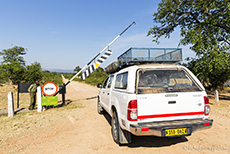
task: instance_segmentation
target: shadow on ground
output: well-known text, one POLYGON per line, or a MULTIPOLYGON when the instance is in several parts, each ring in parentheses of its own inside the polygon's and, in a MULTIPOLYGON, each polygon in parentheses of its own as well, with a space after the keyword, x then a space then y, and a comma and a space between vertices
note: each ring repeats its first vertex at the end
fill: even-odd
POLYGON ((97 96, 92 96, 94 97, 85 98, 74 100, 75 101, 79 101, 88 100, 97 99, 99 97, 97 96))
MULTIPOLYGON (((132 139, 132 143, 124 146, 127 146, 131 148, 144 147, 165 147, 173 145, 180 143, 186 142, 189 140, 185 137, 168 138, 163 137, 149 136, 134 136, 133 134, 132 139)), ((108 113, 104 113, 103 115, 107 121, 110 126, 111 126, 111 117, 108 113)))
MULTIPOLYGON (((84 98, 76 100, 73 100, 69 99, 65 100, 65 104, 63 104, 62 100, 58 101, 58 105, 46 106, 43 107, 47 110, 48 109, 56 108, 60 108, 64 106, 66 106, 74 102, 76 102, 86 100, 90 100, 95 99, 99 96, 94 96, 92 97, 84 98)), ((30 110, 26 109, 28 108, 22 107, 24 108, 19 108, 15 109, 14 114, 18 114, 24 112, 30 112, 30 110)), ((8 109, 0 109, 0 116, 4 116, 8 115, 8 109)), ((31 111, 35 111, 37 110, 37 108, 36 106, 34 110, 31 111)))

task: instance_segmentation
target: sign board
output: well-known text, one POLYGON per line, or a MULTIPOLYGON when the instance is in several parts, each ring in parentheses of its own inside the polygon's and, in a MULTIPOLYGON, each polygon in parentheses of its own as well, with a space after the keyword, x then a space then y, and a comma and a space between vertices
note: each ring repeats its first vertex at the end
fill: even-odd
POLYGON ((18 83, 18 93, 29 93, 28 90, 29 86, 30 88, 31 83, 18 83))
POLYGON ((44 106, 58 105, 58 96, 49 96, 47 97, 42 97, 41 100, 41 105, 44 106))
POLYGON ((48 96, 52 96, 56 94, 58 90, 58 88, 56 84, 52 82, 49 82, 45 83, 42 87, 42 91, 44 95, 48 96))

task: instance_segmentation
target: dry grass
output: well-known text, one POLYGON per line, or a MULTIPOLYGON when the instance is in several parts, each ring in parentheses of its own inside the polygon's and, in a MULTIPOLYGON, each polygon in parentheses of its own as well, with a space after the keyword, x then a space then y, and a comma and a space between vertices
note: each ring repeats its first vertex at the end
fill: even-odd
MULTIPOLYGON (((8 118, 7 116, 0 116, 0 122, 1 126, 0 129, 0 148, 8 143, 9 143, 9 139, 13 137, 19 137, 24 134, 25 135, 29 133, 33 133, 35 130, 49 127, 55 124, 56 121, 60 121, 61 120, 66 121, 70 117, 75 117, 76 119, 76 113, 79 107, 80 106, 75 103, 71 103, 70 105, 60 108, 56 108, 40 113, 33 111, 17 114, 12 118, 8 118)), ((208 95, 210 100, 211 112, 211 117, 216 115, 221 116, 225 116, 230 117, 230 88, 228 88, 228 89, 222 92, 220 92, 220 102, 218 106, 215 102, 214 96, 211 94, 208 95)), ((14 98, 16 103, 16 98, 17 86, 7 85, 3 85, 5 86, 0 86, 0 109, 5 108, 7 108, 7 95, 9 91, 15 92, 14 93, 14 98)), ((29 94, 20 94, 20 107, 26 106, 26 108, 29 104, 29 94)))
POLYGON ((215 101, 214 94, 210 93, 208 95, 210 101, 211 111, 211 115, 213 114, 223 116, 228 116, 229 118, 230 114, 230 88, 226 88, 226 89, 220 92, 219 93, 219 97, 220 101, 219 104, 216 104, 215 101))
POLYGON ((60 108, 56 109, 52 109, 39 113, 35 110, 33 111, 16 114, 14 117, 10 118, 6 116, 0 116, 0 125, 1 123, 0 132, 0 148, 8 143, 10 138, 16 138, 14 137, 20 138, 20 136, 25 135, 31 134, 36 134, 35 130, 36 131, 43 129, 50 128, 58 121, 68 121, 70 117, 72 118, 76 118, 76 113, 78 109, 78 105, 76 104, 70 104, 70 105, 60 108))
MULTIPOLYGON (((15 109, 17 105, 17 85, 2 84, 4 85, 0 85, 0 109, 7 109, 8 107, 8 94, 9 92, 13 92, 14 104, 15 109)), ((27 108, 29 106, 30 100, 29 93, 20 93, 19 96, 20 100, 19 98, 19 107, 23 107, 27 108)))
MULTIPOLYGON (((230 116, 230 88, 226 88, 226 89, 220 92, 220 102, 218 106, 215 102, 214 95, 210 93, 208 94, 209 100, 210 98, 211 113, 227 116, 230 116)), ((0 86, 0 109, 7 109, 8 107, 8 94, 11 90, 13 92, 14 96, 14 104, 16 109, 17 99, 17 85, 13 85, 3 84, 5 85, 0 86)), ((30 100, 29 95, 28 93, 20 93, 20 98, 19 102, 20 107, 25 107, 26 109, 29 105, 30 100)))
MULTIPOLYGON (((15 115, 14 117, 10 118, 7 116, 0 116, 0 125, 1 123, 0 132, 0 150, 3 145, 8 143, 8 139, 12 138, 13 137, 19 137, 24 134, 25 135, 28 133, 33 133, 35 130, 45 128, 54 125, 56 121, 60 121, 60 119, 64 120, 68 119, 69 116, 74 117, 77 109, 79 105, 72 103, 68 105, 60 108, 52 108, 44 112, 38 113, 36 110, 27 112, 22 112, 15 115)), ((11 85, 5 84, 1 86, 0 87, 0 109, 7 109, 8 107, 8 94, 9 92, 13 92, 14 98, 14 105, 16 109, 17 93, 17 85, 11 85)), ((20 93, 20 108, 24 108, 23 107, 27 108, 29 105, 30 100, 29 93, 20 93)), ((61 100, 61 95, 59 95, 59 100, 61 100)))

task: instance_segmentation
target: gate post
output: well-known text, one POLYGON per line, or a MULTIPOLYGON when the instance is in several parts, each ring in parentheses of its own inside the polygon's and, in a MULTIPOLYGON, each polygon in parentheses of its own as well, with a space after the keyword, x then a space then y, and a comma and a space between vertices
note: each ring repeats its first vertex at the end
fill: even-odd
POLYGON ((39 85, 37 88, 37 111, 40 112, 42 111, 41 99, 42 93, 41 92, 41 88, 39 85))
POLYGON ((20 83, 18 81, 18 86, 17 99, 17 108, 19 108, 19 95, 20 83))
POLYGON ((14 105, 13 94, 14 93, 10 92, 8 94, 8 117, 13 117, 14 115, 14 105))
POLYGON ((65 83, 63 83, 62 92, 62 105, 65 105, 65 99, 66 87, 65 83))

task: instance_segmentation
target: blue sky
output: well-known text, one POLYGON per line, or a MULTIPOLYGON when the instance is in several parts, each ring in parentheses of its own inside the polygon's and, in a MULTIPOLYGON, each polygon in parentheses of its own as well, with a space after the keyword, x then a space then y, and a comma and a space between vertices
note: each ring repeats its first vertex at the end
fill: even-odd
MULTIPOLYGON (((134 21, 137 23, 133 26, 116 41, 110 48, 114 53, 100 66, 105 67, 110 63, 116 61, 116 57, 131 47, 177 47, 180 39, 179 30, 173 32, 169 40, 162 38, 160 44, 153 43, 151 37, 146 37, 146 34, 153 25, 152 16, 156 11, 159 0, 83 0, 30 0, 0 0, 0 50, 10 48, 16 45, 24 47, 28 49, 27 53, 24 57, 28 66, 36 61, 41 63, 43 69, 66 69, 73 70, 77 65, 82 67, 88 62, 130 24, 134 21)), ((195 55, 193 51, 189 50, 190 47, 180 46, 183 50, 183 58, 195 55)))

